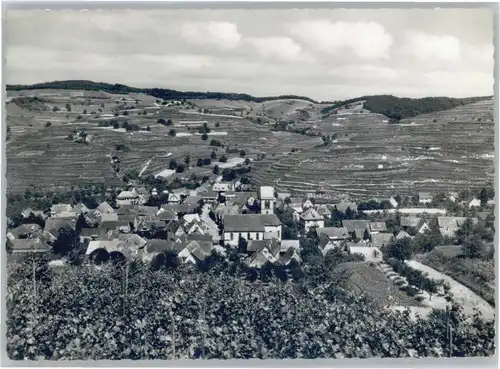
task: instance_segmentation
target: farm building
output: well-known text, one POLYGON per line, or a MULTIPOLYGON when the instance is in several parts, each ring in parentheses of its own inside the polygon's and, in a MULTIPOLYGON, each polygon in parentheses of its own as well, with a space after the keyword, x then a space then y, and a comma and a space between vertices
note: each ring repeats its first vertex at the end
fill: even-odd
POLYGON ((294 259, 297 263, 301 263, 301 259, 300 254, 298 250, 294 248, 289 248, 286 252, 281 252, 278 260, 278 264, 288 266, 294 259))
POLYGON ((49 216, 42 211, 31 210, 33 209, 30 208, 26 209, 21 212, 21 216, 26 219, 27 218, 28 218, 31 216, 40 217, 44 220, 48 218, 48 217, 49 216))
POLYGON ((282 226, 280 221, 275 214, 244 214, 240 215, 227 215, 223 217, 224 242, 232 246, 237 246, 240 238, 244 238, 249 241, 252 240, 266 240, 275 238, 281 241, 282 233, 282 226))
POLYGON ((429 230, 430 228, 428 224, 423 218, 415 217, 401 217, 400 224, 403 229, 403 230, 407 231, 412 228, 413 228, 418 232, 416 233, 422 234, 429 230))

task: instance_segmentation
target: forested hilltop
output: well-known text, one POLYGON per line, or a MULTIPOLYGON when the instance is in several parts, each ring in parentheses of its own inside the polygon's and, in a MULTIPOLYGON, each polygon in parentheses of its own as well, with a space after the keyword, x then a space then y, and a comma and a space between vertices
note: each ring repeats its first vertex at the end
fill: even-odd
POLYGON ((48 82, 30 85, 6 85, 8 91, 32 90, 37 89, 57 89, 78 90, 101 91, 118 94, 137 93, 142 93, 149 94, 155 97, 167 100, 200 99, 217 99, 238 100, 258 102, 285 99, 297 99, 306 100, 316 104, 316 101, 307 97, 292 95, 288 95, 265 97, 255 97, 247 94, 237 93, 211 92, 179 91, 170 89, 154 88, 146 88, 142 89, 119 84, 111 84, 107 83, 82 80, 70 80, 66 81, 60 81, 48 82))
POLYGON ((363 107, 371 112, 384 115, 393 120, 400 120, 406 118, 410 118, 422 114, 435 112, 450 109, 455 107, 472 103, 490 98, 489 96, 483 97, 456 98, 444 97, 428 97, 415 99, 411 98, 401 98, 391 95, 376 95, 372 96, 365 96, 342 101, 335 101, 331 106, 324 108, 320 113, 327 114, 343 106, 363 101, 363 107))

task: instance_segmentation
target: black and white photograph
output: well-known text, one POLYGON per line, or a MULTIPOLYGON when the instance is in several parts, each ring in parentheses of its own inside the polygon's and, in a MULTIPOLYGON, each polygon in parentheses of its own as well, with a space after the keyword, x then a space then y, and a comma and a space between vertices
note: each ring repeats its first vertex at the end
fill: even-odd
POLYGON ((7 7, 3 14, 3 50, 4 246, 2 251, 5 309, 3 347, 8 363, 108 360, 187 360, 191 362, 238 359, 365 359, 396 358, 401 359, 493 357, 496 353, 496 243, 495 64, 495 27, 499 7, 422 6, 401 7, 371 3, 371 8, 289 4, 285 6, 184 5, 102 6, 97 2, 76 7, 33 4, 33 8, 7 7))

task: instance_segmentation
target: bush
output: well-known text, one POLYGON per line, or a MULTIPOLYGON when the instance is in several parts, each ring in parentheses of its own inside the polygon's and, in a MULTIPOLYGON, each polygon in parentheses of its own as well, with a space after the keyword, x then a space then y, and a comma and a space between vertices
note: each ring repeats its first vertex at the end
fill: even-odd
POLYGON ((222 164, 223 163, 227 162, 228 159, 227 158, 224 154, 219 160, 222 164))
POLYGON ((176 135, 176 130, 174 129, 170 129, 168 133, 169 136, 175 137, 176 135))
POLYGON ((208 137, 207 133, 203 133, 201 137, 204 141, 208 139, 208 137))

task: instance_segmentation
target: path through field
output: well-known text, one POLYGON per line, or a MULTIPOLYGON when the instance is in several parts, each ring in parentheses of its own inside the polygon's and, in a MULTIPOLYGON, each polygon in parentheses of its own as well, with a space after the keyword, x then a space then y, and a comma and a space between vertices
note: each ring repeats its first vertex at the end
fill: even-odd
MULTIPOLYGON (((495 320, 495 309, 483 299, 468 288, 453 279, 442 273, 421 263, 414 260, 411 260, 406 263, 411 267, 424 273, 428 273, 428 277, 432 279, 438 280, 442 279, 450 285, 453 296, 456 302, 458 302, 463 308, 465 315, 474 315, 474 308, 477 308, 481 312, 483 317, 488 320, 495 320)), ((434 305, 441 305, 441 298, 434 296, 432 298, 433 305, 437 308, 442 307, 434 305)))
POLYGON ((146 169, 147 169, 151 162, 154 158, 153 156, 151 159, 147 161, 147 162, 141 170, 139 174, 139 176, 140 178, 146 169))

